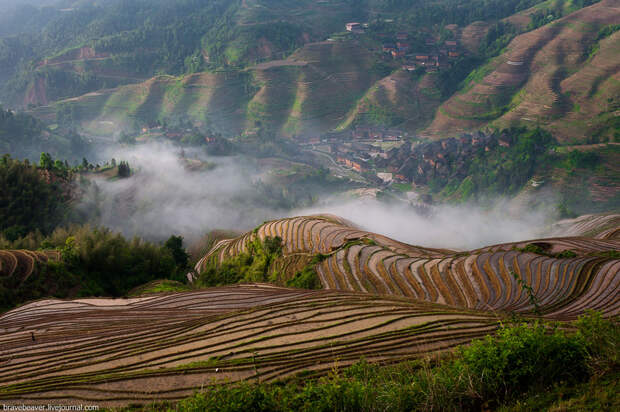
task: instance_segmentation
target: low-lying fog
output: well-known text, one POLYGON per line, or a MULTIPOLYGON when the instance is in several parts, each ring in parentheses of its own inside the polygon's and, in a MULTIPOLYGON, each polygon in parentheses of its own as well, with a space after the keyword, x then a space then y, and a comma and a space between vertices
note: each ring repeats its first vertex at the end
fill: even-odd
MULTIPOLYGON (((136 235, 151 239, 161 240, 173 234, 181 234, 190 242, 215 229, 249 230, 266 220, 287 216, 329 213, 344 217, 366 230, 382 234, 404 242, 423 246, 459 249, 470 249, 493 244, 542 237, 544 228, 550 223, 550 214, 515 206, 515 202, 497 200, 492 208, 468 205, 434 207, 429 214, 420 214, 406 203, 389 205, 371 198, 364 198, 343 200, 339 197, 322 198, 314 208, 299 210, 275 210, 258 201, 253 190, 256 171, 247 165, 247 161, 237 158, 201 158, 218 166, 211 170, 190 171, 179 154, 181 150, 165 142, 112 149, 102 154, 102 158, 128 161, 136 173, 131 178, 114 181, 98 180, 100 212, 99 223, 128 235, 136 235)), ((186 149, 186 158, 199 157, 201 152, 192 152, 186 149)))
POLYGON ((381 234, 406 243, 429 247, 468 250, 499 243, 532 239, 544 236, 551 217, 550 213, 542 211, 529 211, 522 207, 511 205, 509 200, 496 200, 492 206, 483 207, 476 205, 442 205, 433 207, 425 213, 421 213, 407 204, 386 204, 371 198, 362 198, 342 203, 327 200, 325 204, 300 212, 304 214, 331 213, 347 219, 365 230, 381 234))
POLYGON ((181 149, 165 143, 154 143, 127 147, 109 149, 100 158, 128 161, 134 173, 131 178, 112 181, 101 179, 97 181, 101 214, 99 223, 129 236, 136 235, 150 239, 161 240, 173 234, 181 234, 191 242, 212 229, 234 229, 247 230, 252 228, 275 215, 275 211, 248 201, 253 195, 252 170, 234 158, 206 158, 202 152, 185 149, 186 159, 202 158, 201 160, 216 164, 216 168, 204 170, 189 170, 184 160, 180 157, 181 149))

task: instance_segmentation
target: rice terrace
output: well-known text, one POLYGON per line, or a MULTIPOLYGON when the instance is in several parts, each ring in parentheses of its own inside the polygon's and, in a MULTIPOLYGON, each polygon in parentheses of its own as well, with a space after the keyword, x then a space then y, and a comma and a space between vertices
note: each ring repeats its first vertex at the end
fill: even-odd
MULTIPOLYGON (((9 311, 0 317, 2 358, 0 399, 4 402, 33 402, 52 399, 60 404, 81 401, 117 407, 131 403, 181 399, 215 384, 239 381, 268 382, 302 375, 307 378, 322 376, 337 366, 345 367, 365 358, 368 362, 389 364, 439 353, 493 333, 518 312, 524 322, 539 318, 564 321, 574 319, 588 309, 595 309, 608 318, 617 318, 620 311, 620 258, 609 253, 620 248, 619 215, 579 219, 563 227, 571 236, 490 246, 469 252, 457 252, 411 246, 380 235, 359 230, 336 216, 309 216, 270 221, 239 238, 221 241, 197 264, 198 274, 208 262, 223 261, 247 250, 253 241, 272 236, 282 238, 282 254, 269 269, 289 278, 310 262, 314 262, 322 290, 291 289, 263 283, 216 287, 186 292, 149 294, 125 299, 40 300, 9 311)), ((28 255, 25 251, 1 252, 4 277, 32 270, 32 262, 20 257, 28 255)))

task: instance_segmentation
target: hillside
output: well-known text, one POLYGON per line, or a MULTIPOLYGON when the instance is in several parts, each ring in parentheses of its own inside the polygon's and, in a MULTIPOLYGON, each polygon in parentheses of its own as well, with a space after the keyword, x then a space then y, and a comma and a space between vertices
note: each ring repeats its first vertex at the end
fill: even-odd
POLYGON ((127 128, 185 116, 197 125, 211 124, 225 134, 253 133, 259 128, 284 136, 307 136, 362 125, 394 127, 432 137, 449 135, 489 125, 502 127, 525 122, 547 126, 564 139, 574 123, 580 123, 580 133, 594 133, 601 140, 612 137, 615 88, 601 85, 617 71, 614 55, 615 34, 599 31, 619 19, 614 0, 606 0, 584 8, 593 1, 535 0, 484 3, 449 0, 411 4, 373 0, 356 7, 348 1, 333 2, 256 0, 224 3, 216 1, 207 6, 192 2, 185 7, 157 2, 151 10, 141 1, 132 6, 139 12, 135 20, 120 19, 114 28, 110 19, 123 13, 128 6, 117 2, 81 9, 51 20, 60 27, 45 26, 43 32, 50 43, 32 51, 20 37, 0 41, 0 66, 5 59, 23 59, 20 73, 5 84, 4 97, 35 106, 44 105, 32 112, 47 120, 67 105, 75 107, 74 120, 91 132, 99 130, 91 121, 127 128), (408 54, 399 59, 383 52, 398 33, 405 33, 408 54), (414 57, 420 52, 440 55, 438 69, 424 75, 424 65, 414 57), (369 21, 364 33, 342 32, 347 21, 369 21), (210 87, 233 92, 229 102, 212 101, 210 87), (78 34, 70 44, 59 45, 48 39, 67 37, 72 30, 78 34), (587 127, 582 122, 600 113, 600 118, 587 127), (442 44, 449 40, 457 45, 449 53, 442 44), (149 26, 148 16, 159 23, 158 27, 149 26), (25 52, 35 53, 27 64, 25 52), (504 43, 519 33, 506 49, 504 43), (577 44, 572 50, 563 46, 569 43, 577 44), (549 99, 539 91, 549 89, 549 99), (192 88, 206 82, 208 88, 192 88), (463 14, 454 13, 454 3, 463 14), (119 34, 120 26, 128 31, 119 34))
POLYGON ((383 236, 363 231, 336 217, 326 216, 309 216, 277 220, 269 222, 238 238, 219 242, 196 266, 196 272, 201 273, 210 265, 219 264, 248 250, 250 242, 257 238, 281 238, 283 243, 282 257, 275 260, 269 269, 285 279, 290 279, 310 265, 324 289, 362 292, 404 297, 470 309, 509 311, 529 313, 536 312, 557 319, 571 319, 582 313, 585 308, 597 309, 610 316, 618 313, 620 302, 617 298, 620 261, 616 255, 620 245, 616 231, 605 231, 594 237, 559 237, 495 245, 467 252, 432 249, 408 245, 383 236))
POLYGON ((188 118, 197 125, 230 134, 249 132, 262 125, 285 136, 304 135, 328 131, 342 122, 348 110, 378 77, 371 72, 373 56, 354 41, 312 43, 301 49, 286 60, 259 64, 244 71, 204 72, 181 77, 159 76, 142 83, 92 93, 35 109, 32 113, 51 122, 57 121, 56 113, 67 105, 88 133, 101 134, 124 128, 133 129, 159 120, 166 121, 180 117, 188 118))
POLYGON ((619 33, 607 28, 620 22, 620 4, 614 0, 604 0, 532 31, 520 35, 510 42, 505 52, 471 74, 465 87, 441 105, 433 122, 426 131, 429 135, 448 135, 479 128, 487 125, 504 127, 512 125, 541 125, 553 132, 554 136, 562 141, 582 141, 586 138, 600 140, 613 139, 617 126, 614 119, 617 108, 616 98, 620 91, 617 84, 618 71, 620 63, 617 47, 619 33))

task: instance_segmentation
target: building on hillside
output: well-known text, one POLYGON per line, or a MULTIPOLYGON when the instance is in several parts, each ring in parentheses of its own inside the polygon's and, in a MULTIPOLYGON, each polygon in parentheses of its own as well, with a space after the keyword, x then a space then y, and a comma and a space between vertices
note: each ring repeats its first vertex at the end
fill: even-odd
POLYGON ((402 64, 402 69, 406 71, 415 71, 416 69, 416 68, 415 64, 404 64, 403 66, 402 64))
POLYGON ((392 57, 395 58, 399 58, 404 57, 406 52, 403 50, 392 50, 391 53, 392 57))
POLYGON ((457 41, 446 41, 445 44, 447 47, 453 47, 453 48, 457 47, 457 41))
POLYGON ((460 54, 458 51, 449 51, 448 53, 448 57, 453 58, 457 58, 461 55, 460 54))
POLYGON ((384 183, 389 183, 393 181, 393 173, 385 172, 378 172, 377 175, 377 177, 381 179, 384 183))
POLYGON ((356 171, 360 173, 366 170, 365 169, 365 168, 361 163, 354 161, 351 162, 351 167, 356 171))
POLYGON ((394 181, 396 181, 398 183, 408 183, 408 180, 406 176, 402 174, 395 174, 394 177, 394 181))
POLYGON ((408 34, 405 32, 398 32, 396 35, 396 39, 399 40, 407 40, 408 38, 408 34))
POLYGON ((345 25, 347 31, 354 33, 364 33, 364 28, 362 24, 357 22, 350 22, 345 25))
POLYGON ((394 44, 388 43, 384 43, 382 47, 383 52, 390 53, 396 50, 396 45, 394 44))
POLYGON ((510 147, 511 145, 510 141, 506 139, 501 138, 497 140, 499 141, 498 142, 499 146, 504 147, 510 147))

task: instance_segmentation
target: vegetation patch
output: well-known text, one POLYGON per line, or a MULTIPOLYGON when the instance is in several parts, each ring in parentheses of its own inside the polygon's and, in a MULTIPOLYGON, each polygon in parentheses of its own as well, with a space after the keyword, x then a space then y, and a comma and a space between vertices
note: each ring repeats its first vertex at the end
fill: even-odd
POLYGON ((227 259, 222 262, 218 262, 214 260, 209 261, 198 276, 196 283, 198 286, 205 287, 227 285, 241 283, 265 282, 272 278, 277 278, 277 274, 270 271, 272 265, 278 258, 282 257, 282 239, 279 237, 267 237, 263 240, 257 237, 247 243, 247 251, 227 259))

